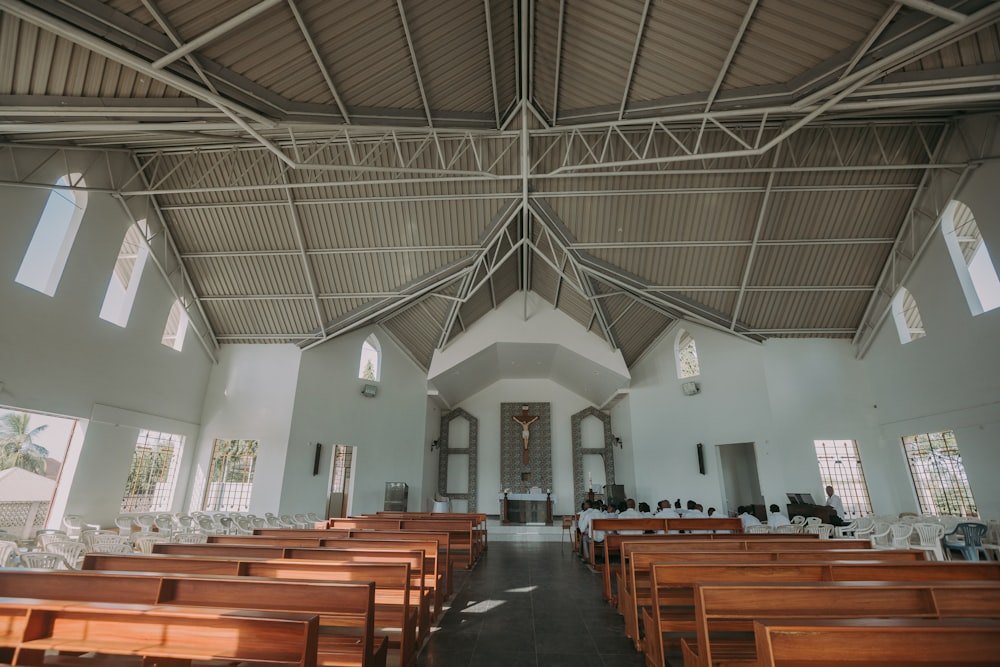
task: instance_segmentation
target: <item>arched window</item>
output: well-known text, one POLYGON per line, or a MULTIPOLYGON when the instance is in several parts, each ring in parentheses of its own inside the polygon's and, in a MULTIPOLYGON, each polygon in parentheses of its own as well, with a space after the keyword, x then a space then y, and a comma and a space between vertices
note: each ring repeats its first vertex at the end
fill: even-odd
POLYGON ((375 335, 372 334, 367 337, 362 346, 359 368, 359 379, 376 382, 380 381, 381 361, 381 347, 380 343, 375 335))
POLYGON ((174 302, 168 315, 167 321, 161 341, 163 345, 167 346, 179 351, 182 350, 188 326, 188 314, 179 299, 174 302))
MULTIPOLYGON (((83 191, 60 189, 52 189, 46 203, 15 279, 18 283, 51 296, 55 293, 87 204, 87 193, 83 191)), ((56 186, 85 186, 82 175, 73 174, 58 178, 56 186)))
POLYGON ((677 365, 678 376, 680 379, 694 377, 700 375, 700 367, 695 342, 691 336, 687 331, 682 329, 677 336, 675 344, 675 358, 677 365))
POLYGON ((140 220, 134 225, 130 225, 126 232, 114 267, 101 311, 100 317, 121 327, 126 327, 148 253, 148 248, 142 237, 148 233, 145 220, 140 220))
POLYGON ((925 336, 926 334, 916 302, 911 293, 905 287, 901 287, 892 301, 892 314, 900 340, 904 344, 925 336))
POLYGON ((978 315, 996 308, 1000 305, 1000 284, 995 267, 971 209, 963 203, 954 199, 946 208, 941 219, 942 232, 961 285, 973 315, 978 315))

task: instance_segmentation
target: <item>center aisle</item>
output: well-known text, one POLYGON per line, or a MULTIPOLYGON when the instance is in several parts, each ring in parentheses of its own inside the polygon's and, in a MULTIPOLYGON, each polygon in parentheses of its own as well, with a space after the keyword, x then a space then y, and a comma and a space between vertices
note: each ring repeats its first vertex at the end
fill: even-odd
POLYGON ((417 659, 417 667, 644 667, 643 656, 635 651, 624 633, 624 621, 611 606, 601 599, 601 576, 592 572, 572 553, 568 545, 557 542, 496 542, 489 543, 489 549, 472 571, 456 573, 456 595, 417 659))

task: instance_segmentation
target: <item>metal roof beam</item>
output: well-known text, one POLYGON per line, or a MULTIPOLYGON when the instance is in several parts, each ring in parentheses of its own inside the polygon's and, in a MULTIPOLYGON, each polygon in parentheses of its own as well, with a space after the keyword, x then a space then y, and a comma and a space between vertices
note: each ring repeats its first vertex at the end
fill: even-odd
MULTIPOLYGON (((182 41, 171 24, 158 8, 152 0, 141 0, 142 4, 150 13, 174 45, 178 47, 182 45, 182 41)), ((184 56, 185 60, 192 68, 209 90, 218 95, 218 90, 212 83, 201 67, 197 59, 191 53, 184 56)))
MULTIPOLYGON (((768 212, 774 179, 774 173, 768 175, 766 187, 761 200, 741 282, 730 324, 730 329, 735 329, 742 307, 747 286, 749 282, 758 244, 768 212)), ((773 163, 777 164, 780 151, 780 147, 773 152, 773 163)))
POLYGON ((709 112, 723 83, 730 66, 738 48, 742 41, 751 19, 756 10, 759 0, 751 0, 744 15, 744 17, 731 44, 730 48, 723 62, 712 88, 709 92, 704 108, 705 113, 709 112))
POLYGON ((205 32, 172 52, 162 57, 150 65, 158 70, 194 51, 277 5, 284 0, 263 0, 257 4, 205 32))
POLYGON ((898 4, 906 6, 939 18, 942 18, 953 23, 961 23, 968 19, 968 15, 950 9, 937 4, 930 0, 895 0, 898 4))
POLYGON ((553 103, 552 110, 552 125, 557 125, 559 106, 559 96, 561 72, 561 64, 563 49, 563 38, 565 19, 565 6, 566 0, 560 0, 557 37, 554 70, 553 103))
POLYGON ((493 40, 492 19, 491 15, 490 0, 483 0, 485 23, 487 34, 487 43, 490 66, 490 75, 494 106, 496 128, 499 130, 501 122, 500 118, 501 114, 499 100, 495 52, 493 40))
POLYGON ((332 96, 346 124, 351 124, 351 118, 343 101, 336 88, 329 71, 301 14, 295 0, 286 0, 301 33, 332 96))
POLYGON ((433 127, 433 121, 430 107, 421 75, 417 57, 403 4, 403 0, 396 0, 398 11, 409 52, 418 90, 423 104, 428 127, 433 127))
MULTIPOLYGON (((636 64, 648 16, 651 0, 645 0, 633 47, 632 54, 626 78, 618 115, 620 121, 624 116, 627 105, 628 97, 633 79, 636 64)), ((757 0, 752 0, 755 4, 757 0)))

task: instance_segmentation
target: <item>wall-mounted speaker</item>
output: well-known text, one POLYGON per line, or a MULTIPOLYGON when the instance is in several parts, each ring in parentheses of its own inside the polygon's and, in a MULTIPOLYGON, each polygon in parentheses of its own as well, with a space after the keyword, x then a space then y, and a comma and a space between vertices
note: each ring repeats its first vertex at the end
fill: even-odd
POLYGON ((702 443, 698 443, 696 447, 697 451, 698 466, 700 474, 704 475, 706 474, 705 467, 703 448, 702 443))
POLYGON ((366 397, 376 397, 378 388, 377 385, 369 384, 364 384, 361 389, 361 394, 366 397))
POLYGON ((322 448, 322 443, 315 443, 315 450, 313 468, 312 472, 313 476, 317 476, 319 472, 322 448))

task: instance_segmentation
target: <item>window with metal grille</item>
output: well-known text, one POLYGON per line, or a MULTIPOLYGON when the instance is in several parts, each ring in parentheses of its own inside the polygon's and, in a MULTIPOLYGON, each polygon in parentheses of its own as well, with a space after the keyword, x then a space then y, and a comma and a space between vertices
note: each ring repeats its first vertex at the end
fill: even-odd
POLYGON ((252 487, 258 447, 258 440, 229 440, 215 439, 203 507, 207 511, 249 511, 252 487))
POLYGON ((978 516, 978 510, 968 480, 953 431, 939 432, 906 436, 902 440, 921 512, 927 514, 965 516, 978 516))
POLYGON ((695 342, 691 335, 685 330, 681 330, 678 334, 675 345, 675 356, 677 364, 678 373, 678 377, 682 379, 696 376, 700 374, 700 366, 695 342))
POLYGON ((180 435, 144 430, 140 430, 125 487, 121 507, 122 512, 170 511, 176 484, 178 465, 185 437, 180 435))
POLYGON ((854 518, 872 513, 871 503, 856 440, 815 440, 814 444, 823 486, 832 486, 843 503, 846 517, 854 518))

